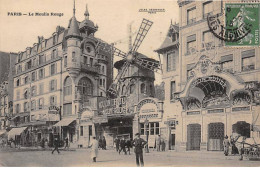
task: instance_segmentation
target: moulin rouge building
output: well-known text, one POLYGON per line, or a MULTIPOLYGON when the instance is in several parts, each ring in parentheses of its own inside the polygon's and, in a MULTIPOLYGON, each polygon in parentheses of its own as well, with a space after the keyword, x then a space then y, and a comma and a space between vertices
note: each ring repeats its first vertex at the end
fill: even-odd
POLYGON ((57 26, 56 30, 50 38, 38 37, 38 42, 31 47, 27 47, 25 51, 18 53, 15 66, 14 85, 14 97, 13 101, 14 111, 14 115, 12 119, 12 125, 13 129, 9 132, 9 138, 15 138, 19 137, 22 145, 33 145, 43 139, 47 139, 52 146, 53 137, 59 137, 61 140, 68 136, 70 143, 75 143, 80 140, 82 145, 88 142, 91 136, 95 134, 95 128, 93 122, 88 119, 97 113, 97 106, 98 98, 106 98, 106 88, 110 85, 113 78, 112 67, 112 56, 107 47, 99 45, 104 43, 102 40, 95 38, 95 33, 98 29, 90 19, 88 9, 86 9, 84 21, 79 22, 76 18, 74 5, 73 17, 71 18, 67 29, 57 26))

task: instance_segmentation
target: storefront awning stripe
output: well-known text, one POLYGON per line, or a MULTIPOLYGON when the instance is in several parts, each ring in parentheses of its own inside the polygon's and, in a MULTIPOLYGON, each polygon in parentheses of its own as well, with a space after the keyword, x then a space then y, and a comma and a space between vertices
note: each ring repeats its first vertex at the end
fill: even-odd
POLYGON ((54 125, 55 126, 67 126, 72 123, 72 122, 76 120, 75 118, 65 118, 63 119, 54 125))
POLYGON ((23 127, 19 128, 15 128, 11 129, 8 133, 8 140, 12 138, 14 139, 16 135, 20 135, 27 127, 23 127))

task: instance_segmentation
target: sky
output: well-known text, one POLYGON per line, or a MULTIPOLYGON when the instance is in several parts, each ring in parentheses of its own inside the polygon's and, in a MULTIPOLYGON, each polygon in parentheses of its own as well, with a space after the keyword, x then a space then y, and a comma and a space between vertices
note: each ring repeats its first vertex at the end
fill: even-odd
MULTIPOLYGON (((128 25, 132 22, 132 33, 137 32, 144 17, 154 22, 151 28, 138 51, 149 57, 159 60, 158 54, 153 51, 160 47, 166 35, 171 22, 178 22, 179 9, 176 0, 76 0, 76 17, 78 21, 84 20, 84 14, 87 3, 90 16, 90 20, 97 24, 99 28, 95 35, 97 37, 109 43, 117 42, 121 39, 121 43, 117 43, 115 46, 123 51, 127 52, 128 48, 128 25), (165 12, 158 12, 155 14, 150 14, 146 12, 139 12, 140 9, 164 9, 165 12)), ((24 51, 26 47, 30 47, 37 42, 37 37, 42 36, 45 38, 49 38, 56 29, 57 24, 66 28, 67 28, 69 20, 73 14, 73 0, 0 0, 0 51, 9 52, 15 52, 24 51), (63 16, 28 16, 29 11, 31 13, 39 12, 56 13, 63 13, 63 16), (8 16, 8 12, 17 12, 26 13, 28 15, 19 16, 8 16)), ((161 75, 156 72, 156 84, 161 83, 161 75)), ((136 35, 134 33, 132 40, 133 43, 136 35)))

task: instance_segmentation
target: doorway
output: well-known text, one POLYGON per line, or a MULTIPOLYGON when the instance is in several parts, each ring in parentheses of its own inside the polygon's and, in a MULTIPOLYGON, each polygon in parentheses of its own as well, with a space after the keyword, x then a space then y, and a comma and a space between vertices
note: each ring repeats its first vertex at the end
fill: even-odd
POLYGON ((190 124, 188 125, 187 126, 187 150, 200 150, 201 136, 201 125, 199 124, 190 124))
POLYGON ((219 122, 220 123, 212 123, 208 124, 208 150, 211 151, 220 151, 224 149, 223 147, 224 133, 224 124, 219 122))

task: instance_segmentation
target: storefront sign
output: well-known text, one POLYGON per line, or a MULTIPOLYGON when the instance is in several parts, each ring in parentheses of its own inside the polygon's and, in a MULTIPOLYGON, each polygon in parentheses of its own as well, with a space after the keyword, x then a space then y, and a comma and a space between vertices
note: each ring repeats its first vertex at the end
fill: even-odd
POLYGON ((148 98, 150 99, 145 99, 140 102, 137 106, 137 111, 139 114, 139 118, 140 120, 151 119, 161 119, 161 114, 162 116, 161 112, 157 111, 159 110, 157 102, 152 99, 148 98))
POLYGON ((221 85, 223 89, 224 88, 227 86, 226 81, 221 78, 214 76, 210 76, 208 77, 199 78, 192 83, 192 88, 196 87, 198 84, 205 82, 212 82, 212 81, 217 83, 221 85))
POLYGON ((50 106, 49 109, 48 113, 51 114, 58 114, 60 110, 59 107, 55 106, 50 106))
POLYGON ((108 122, 108 118, 105 116, 102 116, 98 117, 94 117, 93 119, 93 123, 107 123, 108 122))

